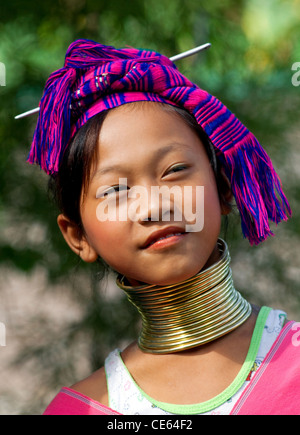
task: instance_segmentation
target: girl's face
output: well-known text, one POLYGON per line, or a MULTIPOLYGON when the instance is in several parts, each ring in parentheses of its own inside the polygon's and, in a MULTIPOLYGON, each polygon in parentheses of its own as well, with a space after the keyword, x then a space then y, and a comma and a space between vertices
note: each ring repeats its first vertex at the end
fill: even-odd
POLYGON ((178 114, 155 103, 147 102, 121 106, 109 112, 102 126, 99 139, 98 158, 86 194, 82 199, 81 214, 86 240, 90 250, 104 259, 113 269, 126 276, 132 284, 144 283, 164 285, 172 284, 187 279, 215 261, 217 257, 216 244, 221 226, 221 209, 214 175, 204 147, 197 135, 178 114), (161 195, 154 194, 159 191, 161 195))

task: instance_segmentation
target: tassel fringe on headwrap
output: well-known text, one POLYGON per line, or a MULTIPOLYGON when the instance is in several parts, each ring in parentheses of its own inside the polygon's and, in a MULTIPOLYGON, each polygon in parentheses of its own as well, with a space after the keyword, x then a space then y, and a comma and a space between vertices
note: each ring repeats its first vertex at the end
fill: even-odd
POLYGON ((243 234, 253 244, 258 244, 272 234, 268 220, 278 223, 286 219, 291 212, 288 202, 282 190, 280 181, 267 154, 252 133, 217 99, 191 82, 181 74, 171 60, 157 52, 130 48, 118 49, 87 40, 78 40, 71 44, 66 54, 64 67, 50 75, 45 87, 44 93, 40 103, 40 112, 28 160, 31 164, 38 163, 46 173, 51 174, 58 172, 64 151, 77 131, 93 116, 105 110, 136 101, 155 101, 184 108, 194 116, 198 123, 204 130, 214 146, 221 164, 231 184, 231 189, 241 216, 243 234))

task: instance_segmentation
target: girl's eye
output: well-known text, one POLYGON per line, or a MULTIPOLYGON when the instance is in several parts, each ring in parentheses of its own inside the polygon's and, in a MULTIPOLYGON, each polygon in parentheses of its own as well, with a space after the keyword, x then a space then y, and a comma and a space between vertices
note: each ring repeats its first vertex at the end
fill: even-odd
POLYGON ((103 198, 113 194, 115 194, 115 195, 120 192, 129 190, 129 187, 125 185, 116 185, 110 187, 104 191, 99 192, 98 191, 96 196, 99 200, 99 198, 103 198))
POLYGON ((187 165, 183 164, 176 164, 172 166, 166 171, 165 175, 166 175, 182 171, 186 169, 187 169, 187 165))

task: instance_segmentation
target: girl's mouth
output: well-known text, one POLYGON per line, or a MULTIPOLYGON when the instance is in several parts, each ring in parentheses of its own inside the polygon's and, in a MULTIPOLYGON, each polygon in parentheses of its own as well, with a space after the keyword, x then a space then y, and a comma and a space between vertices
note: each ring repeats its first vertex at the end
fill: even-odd
POLYGON ((174 227, 170 227, 155 232, 150 235, 142 247, 144 249, 160 249, 168 247, 173 245, 177 243, 187 234, 184 230, 174 227))

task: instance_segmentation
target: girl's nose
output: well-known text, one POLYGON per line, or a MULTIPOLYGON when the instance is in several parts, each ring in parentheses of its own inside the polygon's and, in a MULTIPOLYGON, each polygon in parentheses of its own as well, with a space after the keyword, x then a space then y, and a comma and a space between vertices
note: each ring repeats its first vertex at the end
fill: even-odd
MULTIPOLYGON (((156 186, 152 186, 151 189, 147 189, 147 194, 141 203, 137 221, 140 223, 147 222, 169 222, 174 220, 174 216, 176 207, 174 200, 170 191, 166 185, 164 188, 156 186)), ((175 214, 182 216, 180 211, 175 214)))

